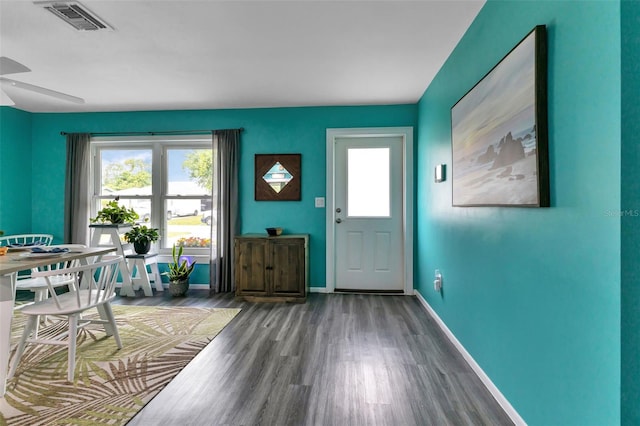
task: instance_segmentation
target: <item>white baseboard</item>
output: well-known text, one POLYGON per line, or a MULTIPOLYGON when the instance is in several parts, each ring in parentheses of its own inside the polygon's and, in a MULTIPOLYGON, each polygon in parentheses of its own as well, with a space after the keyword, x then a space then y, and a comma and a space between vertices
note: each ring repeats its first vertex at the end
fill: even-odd
MULTIPOLYGON (((201 284, 195 283, 189 283, 189 288, 197 289, 202 290, 208 290, 209 288, 209 284, 205 283, 201 284)), ((169 285, 168 283, 164 282, 163 283, 163 288, 167 289, 169 285)), ((116 284, 116 288, 120 288, 123 284, 119 282, 116 284)), ((152 281, 151 285, 153 290, 154 288, 155 290, 155 285, 152 281)))
MULTIPOLYGON (((196 283, 190 283, 188 288, 199 289, 209 289, 209 284, 205 283, 200 284, 196 283)), ((310 293, 328 293, 326 287, 310 287, 309 292, 310 293)), ((168 283, 164 282, 163 285, 164 288, 168 288, 168 283)), ((121 287, 121 283, 117 283, 115 287, 121 287)), ((152 288, 156 288, 154 287, 153 286, 153 282, 152 284, 152 288)))
MULTIPOLYGON (((205 290, 209 290, 210 288, 208 283, 206 284, 190 283, 189 286, 189 288, 205 290)), ((168 283, 163 283, 163 287, 168 288, 168 283)))
POLYGON ((435 321, 451 342, 456 348, 492 395, 506 413, 517 426, 526 425, 526 423, 487 375, 472 357, 451 331, 424 298, 416 289, 414 292, 417 298, 423 307, 427 312, 435 321))

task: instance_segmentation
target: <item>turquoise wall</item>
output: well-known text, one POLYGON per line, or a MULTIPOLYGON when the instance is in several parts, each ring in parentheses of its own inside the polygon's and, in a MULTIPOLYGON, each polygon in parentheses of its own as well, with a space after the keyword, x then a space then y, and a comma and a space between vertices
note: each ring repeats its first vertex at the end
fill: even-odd
POLYGON ((30 175, 32 168, 31 156, 32 152, 31 145, 31 131, 32 119, 31 114, 21 111, 6 107, 0 107, 0 230, 4 231, 6 235, 30 232, 31 228, 31 218, 29 213, 31 209, 31 200, 30 175))
POLYGON ((628 212, 622 219, 622 287, 622 343, 621 347, 622 365, 622 425, 640 425, 640 263, 637 258, 640 251, 640 147, 637 139, 640 134, 640 108, 637 97, 640 93, 640 1, 622 1, 621 6, 622 50, 622 188, 622 211, 628 212))
MULTIPOLYGON (((240 197, 242 233, 264 233, 265 227, 282 226, 287 233, 310 233, 310 266, 311 286, 325 287, 325 209, 314 208, 314 197, 325 197, 326 128, 350 127, 417 126, 417 105, 397 105, 392 106, 323 107, 185 111, 91 113, 48 113, 24 114, 31 117, 32 124, 31 153, 33 167, 32 174, 24 176, 22 181, 32 194, 26 210, 16 211, 1 209, 14 221, 20 216, 29 216, 29 229, 52 233, 59 243, 63 237, 64 186, 65 174, 65 139, 59 132, 126 132, 201 129, 245 128, 241 136, 240 197), (302 153, 302 178, 301 201, 279 202, 255 202, 253 180, 254 157, 255 153, 302 153), (30 215, 25 215, 24 211, 30 211, 30 215)), ((194 281, 203 282, 207 272, 200 269, 194 281)), ((14 122, 4 123, 11 128, 14 122)), ((0 182, 0 190, 7 187, 0 182)), ((4 137, 0 144, 5 145, 4 137)))
POLYGON ((619 2, 519 1, 488 1, 419 102, 419 127, 417 147, 417 244, 416 287, 524 419, 531 425, 612 425, 620 423, 620 337, 621 151, 620 6, 619 2), (548 27, 548 99, 551 208, 452 208, 450 179, 440 184, 433 183, 433 169, 437 163, 451 164, 450 108, 538 23, 548 27), (435 293, 432 283, 436 267, 443 273, 444 293, 435 293))
MULTIPOLYGON (((417 105, 65 114, 31 114, 0 106, 0 228, 12 233, 38 230, 53 233, 62 242, 65 146, 61 132, 107 132, 244 127, 241 156, 241 202, 242 232, 262 232, 266 226, 282 226, 290 233, 311 233, 311 286, 325 286, 325 210, 314 208, 314 197, 325 195, 325 129, 346 127, 419 126, 416 154, 416 287, 525 420, 532 425, 589 425, 640 424, 640 311, 640 263, 636 262, 640 244, 639 217, 632 213, 640 209, 639 151, 640 113, 636 96, 640 91, 640 1, 546 2, 489 0, 417 105), (537 24, 547 24, 549 48, 549 152, 552 208, 544 209, 496 208, 451 208, 451 181, 434 185, 432 175, 435 164, 446 163, 451 167, 450 107, 537 24), (298 152, 302 154, 302 200, 298 202, 256 202, 253 198, 253 157, 254 153, 298 152), (444 290, 441 295, 432 291, 433 272, 437 267, 444 275, 444 290)), ((200 266, 198 274, 206 278, 206 270, 200 266)))

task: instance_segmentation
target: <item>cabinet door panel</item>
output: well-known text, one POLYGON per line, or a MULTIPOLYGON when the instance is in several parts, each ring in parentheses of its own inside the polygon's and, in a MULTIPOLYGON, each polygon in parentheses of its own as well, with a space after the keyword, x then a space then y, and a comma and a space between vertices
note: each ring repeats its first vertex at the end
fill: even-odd
POLYGON ((236 268, 235 274, 236 288, 236 294, 266 295, 269 291, 267 283, 266 271, 266 241, 262 240, 246 240, 236 240, 235 246, 236 268))
POLYGON ((272 269, 271 284, 272 293, 276 295, 304 295, 305 271, 305 254, 304 239, 285 239, 281 240, 272 240, 269 265, 272 269))

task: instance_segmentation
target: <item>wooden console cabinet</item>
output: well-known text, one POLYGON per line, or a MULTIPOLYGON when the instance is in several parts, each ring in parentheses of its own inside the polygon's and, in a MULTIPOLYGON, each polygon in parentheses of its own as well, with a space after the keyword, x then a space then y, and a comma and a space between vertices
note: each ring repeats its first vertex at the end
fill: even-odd
POLYGON ((304 303, 308 292, 308 234, 293 234, 274 237, 259 235, 247 235, 237 236, 234 241, 235 259, 235 274, 236 296, 252 302, 272 302, 279 301, 304 303))

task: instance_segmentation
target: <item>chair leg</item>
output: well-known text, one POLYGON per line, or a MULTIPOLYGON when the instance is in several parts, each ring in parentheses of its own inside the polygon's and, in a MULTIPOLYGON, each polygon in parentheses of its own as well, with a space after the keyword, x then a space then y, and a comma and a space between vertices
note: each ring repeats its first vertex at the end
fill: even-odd
POLYGON ((68 321, 69 319, 69 326, 68 349, 68 381, 73 383, 74 377, 76 348, 78 319, 78 315, 70 315, 68 321))
MULTIPOLYGON (((48 288, 43 288, 35 290, 34 300, 35 302, 39 302, 47 299, 48 297, 48 288)), ((39 319, 36 323, 35 331, 34 334, 34 338, 37 339, 40 325, 45 323, 47 317, 43 315, 38 317, 39 319)))
POLYGON ((122 343, 118 331, 115 320, 110 303, 103 303, 103 308, 104 314, 106 318, 105 318, 109 323, 111 330, 108 329, 105 323, 105 330, 108 334, 110 330, 114 337, 118 349, 122 349, 122 343))
POLYGON ((17 346, 11 368, 7 377, 9 379, 13 377, 17 369, 17 367, 24 352, 27 340, 35 330, 37 326, 38 320, 38 316, 28 316, 27 321, 24 328, 22 336, 17 346))
POLYGON ((39 302, 47 299, 48 297, 48 288, 44 287, 46 288, 39 288, 35 290, 34 300, 35 302, 39 302))

